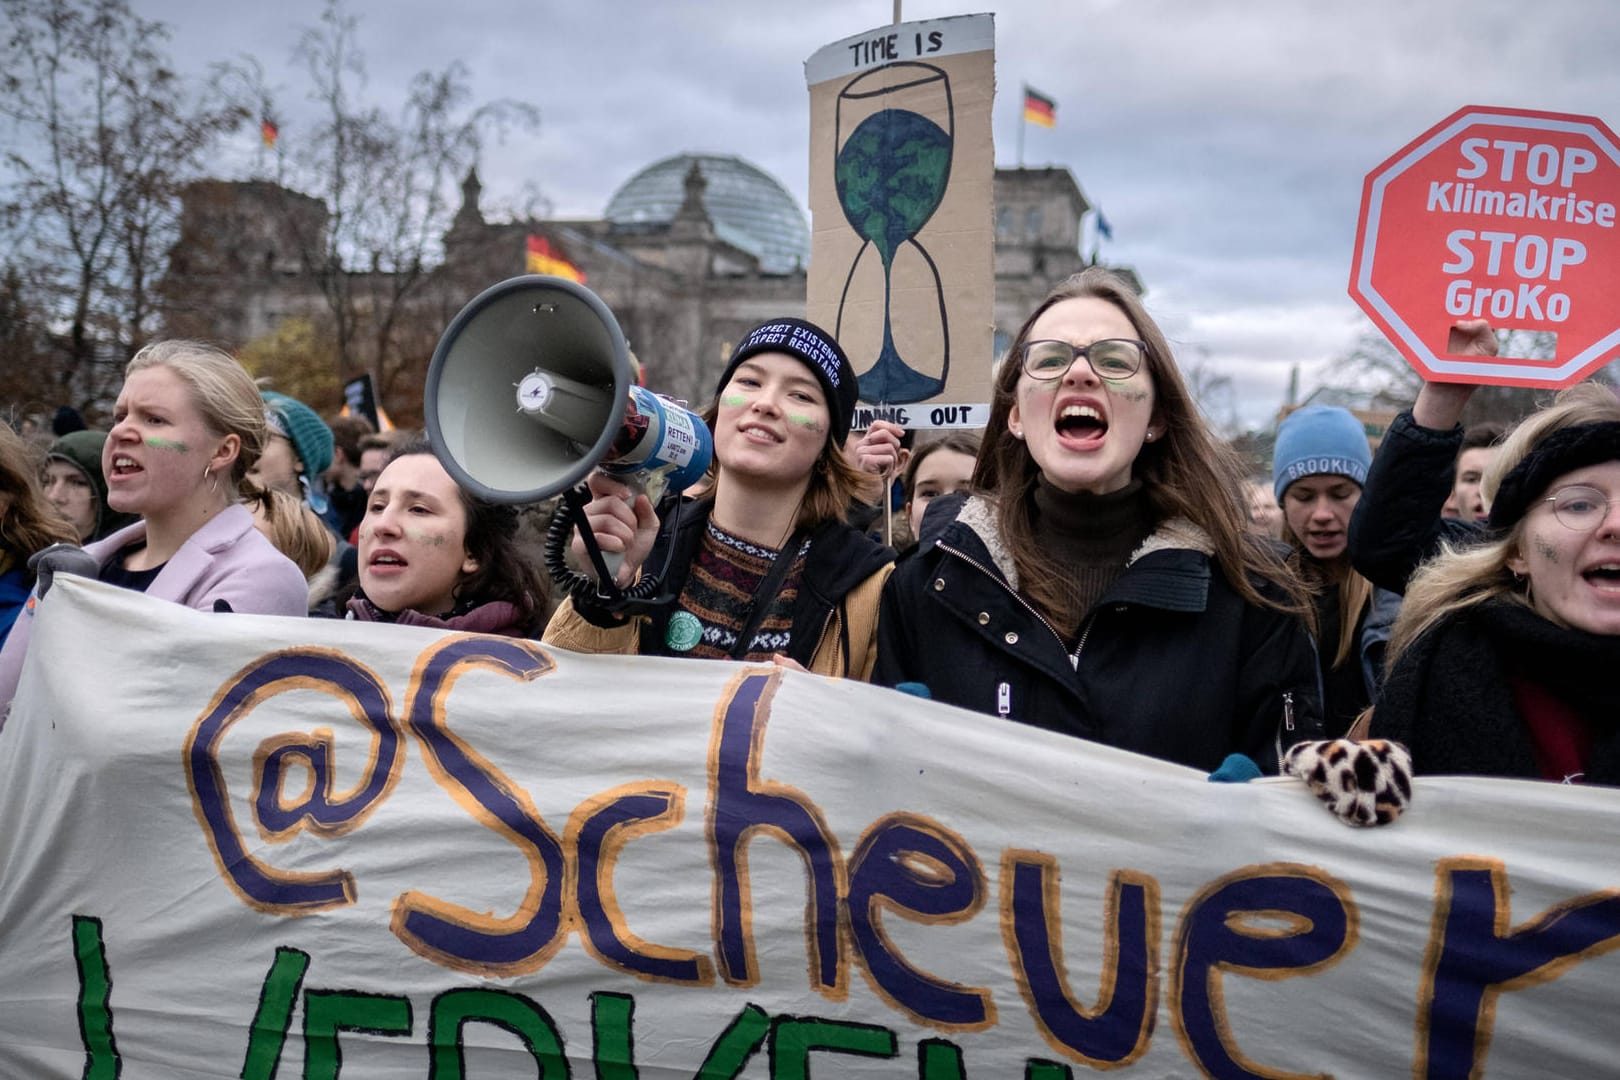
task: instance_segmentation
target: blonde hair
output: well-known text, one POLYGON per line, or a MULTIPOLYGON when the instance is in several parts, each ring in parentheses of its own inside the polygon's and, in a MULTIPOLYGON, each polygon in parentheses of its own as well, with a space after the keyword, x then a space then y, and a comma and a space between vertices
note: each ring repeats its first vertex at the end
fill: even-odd
POLYGON ((130 360, 125 369, 126 378, 138 371, 158 366, 170 370, 189 387, 193 403, 207 428, 218 437, 234 434, 240 439, 240 447, 230 472, 234 491, 252 497, 259 489, 245 482, 246 474, 257 462, 269 438, 264 402, 253 379, 233 356, 214 346, 193 340, 171 339, 147 344, 130 360))
POLYGON ((1620 399, 1614 390, 1598 383, 1582 382, 1557 394, 1549 405, 1526 418, 1501 441, 1497 453, 1481 477, 1481 496, 1488 510, 1494 501, 1502 480, 1527 454, 1532 448, 1553 432, 1564 428, 1595 423, 1620 421, 1620 399))
POLYGON ((1067 279, 1054 288, 1022 324, 995 377, 991 411, 973 476, 973 487, 996 498, 1001 537, 1013 556, 1021 590, 1058 626, 1075 626, 1084 613, 1070 610, 1074 603, 1063 567, 1035 541, 1030 503, 1041 472, 1025 443, 1012 436, 1007 425, 1022 370, 1021 351, 1039 317, 1065 300, 1088 297, 1111 303, 1124 314, 1146 345, 1145 366, 1155 390, 1154 411, 1163 424, 1163 436, 1141 447, 1132 465, 1132 476, 1140 480, 1157 520, 1185 517, 1209 535, 1214 560, 1235 591, 1248 603, 1300 615, 1309 624, 1312 609, 1305 584, 1268 544, 1248 532, 1247 494, 1243 487, 1245 471, 1240 457, 1209 430, 1176 366, 1168 342, 1126 280, 1102 267, 1091 267, 1067 279), (1256 586, 1255 577, 1276 584, 1281 596, 1267 596, 1256 586))
MULTIPOLYGON (((1405 598, 1393 628, 1386 659, 1387 670, 1406 648, 1437 624, 1458 612, 1499 597, 1530 606, 1525 585, 1509 570, 1508 562, 1519 553, 1526 520, 1523 516, 1506 535, 1462 548, 1443 543, 1440 553, 1420 568, 1408 584, 1405 598)), ((1550 406, 1525 419, 1502 443, 1498 454, 1482 478, 1481 489, 1487 505, 1493 500, 1504 477, 1550 434, 1570 427, 1620 420, 1620 400, 1611 389, 1594 383, 1581 383, 1560 393, 1550 406)))
POLYGON ((336 550, 336 538, 318 515, 302 501, 282 491, 255 489, 248 499, 248 508, 265 521, 267 538, 283 554, 297 565, 307 581, 327 566, 336 550))

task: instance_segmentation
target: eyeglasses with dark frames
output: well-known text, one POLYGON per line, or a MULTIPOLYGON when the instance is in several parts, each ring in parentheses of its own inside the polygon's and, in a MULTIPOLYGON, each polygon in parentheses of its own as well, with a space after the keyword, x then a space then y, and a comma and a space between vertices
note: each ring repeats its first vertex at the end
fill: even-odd
POLYGON ((1026 342, 1022 348, 1022 370, 1033 379, 1044 381, 1056 380, 1066 373, 1077 358, 1084 357, 1095 374, 1102 379, 1117 380, 1129 378, 1141 368, 1147 343, 1134 339, 1103 339, 1084 346, 1075 346, 1065 341, 1041 340, 1026 342))

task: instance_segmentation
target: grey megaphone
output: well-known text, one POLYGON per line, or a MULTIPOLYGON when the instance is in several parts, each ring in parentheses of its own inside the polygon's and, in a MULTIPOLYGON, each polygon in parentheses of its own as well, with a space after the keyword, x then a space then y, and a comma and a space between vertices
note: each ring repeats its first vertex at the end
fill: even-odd
POLYGON ((424 391, 425 420, 430 440, 445 467, 462 485, 483 498, 504 503, 536 503, 579 484, 612 448, 634 382, 628 348, 615 317, 597 295, 574 281, 531 274, 501 282, 483 291, 456 316, 441 338, 432 358, 424 391))

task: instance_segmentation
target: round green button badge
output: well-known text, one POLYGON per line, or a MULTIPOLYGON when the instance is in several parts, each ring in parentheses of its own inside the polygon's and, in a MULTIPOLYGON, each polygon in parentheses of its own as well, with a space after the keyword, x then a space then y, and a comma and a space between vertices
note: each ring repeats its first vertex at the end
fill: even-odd
POLYGON ((688 651, 697 645, 702 637, 702 624, 696 616, 686 611, 678 611, 671 616, 666 631, 666 646, 677 652, 688 651))

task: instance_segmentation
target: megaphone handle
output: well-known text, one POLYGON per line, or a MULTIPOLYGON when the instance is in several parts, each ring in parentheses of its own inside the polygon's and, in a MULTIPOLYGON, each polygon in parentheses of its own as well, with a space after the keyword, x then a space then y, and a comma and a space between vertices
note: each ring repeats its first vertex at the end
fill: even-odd
POLYGON ((588 526, 584 509, 590 500, 588 490, 582 485, 563 492, 563 499, 573 520, 589 561, 596 574, 598 593, 606 598, 616 598, 623 594, 617 584, 617 573, 623 562, 623 554, 602 552, 593 532, 588 526))
MULTIPOLYGON (((613 478, 623 484, 627 489, 624 502, 633 506, 638 497, 645 494, 651 498, 652 494, 645 480, 645 472, 639 471, 613 474, 613 478)), ((619 570, 623 567, 624 553, 602 552, 602 558, 611 575, 610 581, 617 587, 619 570)))

